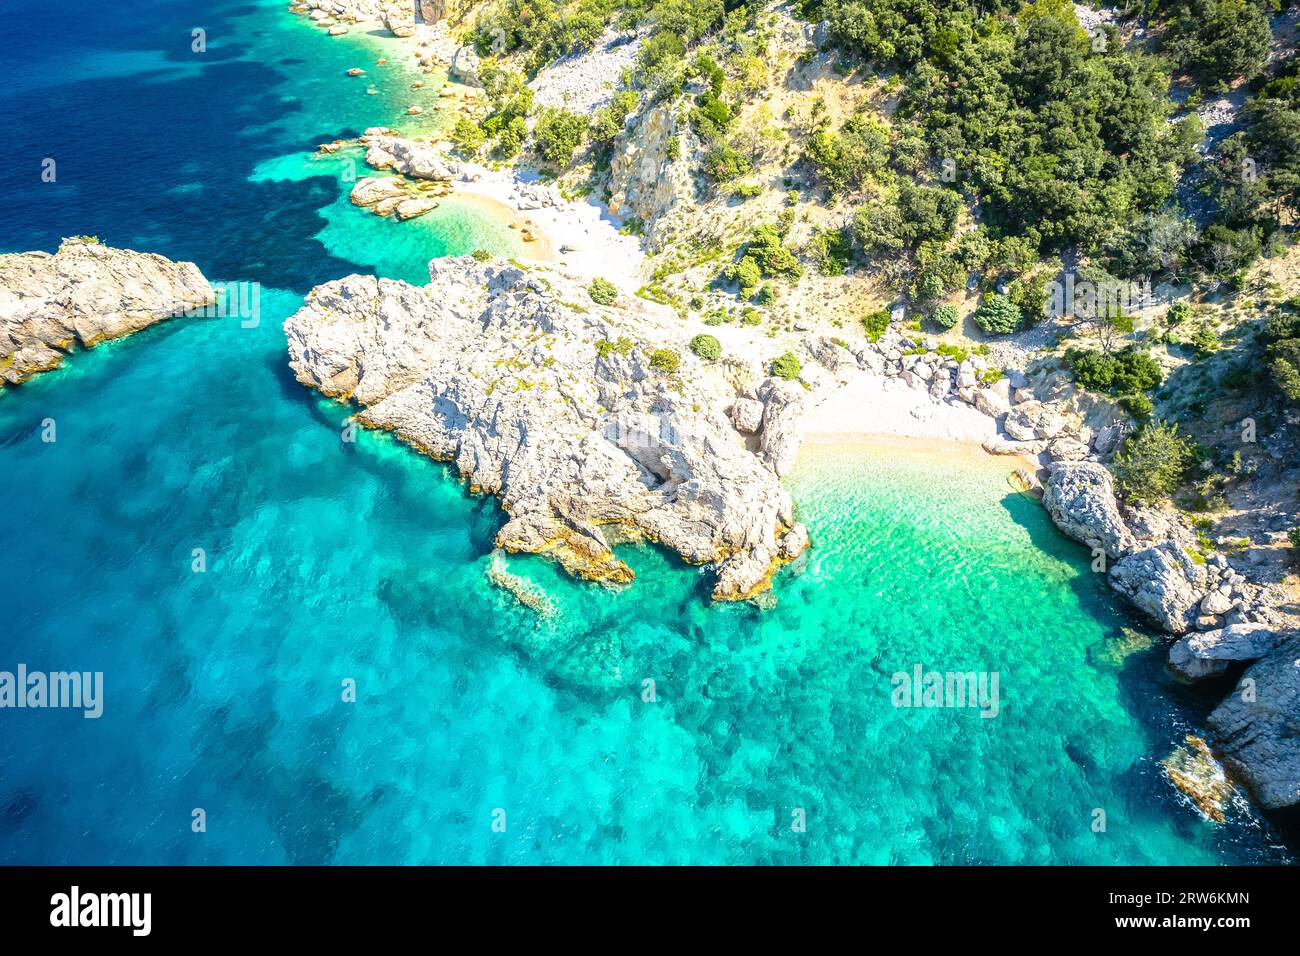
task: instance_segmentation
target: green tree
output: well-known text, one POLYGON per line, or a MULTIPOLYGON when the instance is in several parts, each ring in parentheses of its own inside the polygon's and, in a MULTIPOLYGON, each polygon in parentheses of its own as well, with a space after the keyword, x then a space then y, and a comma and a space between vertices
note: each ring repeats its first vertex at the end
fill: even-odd
POLYGON ((1126 439, 1116 456, 1112 466, 1118 490, 1125 498, 1139 503, 1154 504, 1169 498, 1183 482, 1194 459, 1194 447, 1190 441, 1178 434, 1178 425, 1157 421, 1145 425, 1126 439))
POLYGON ((450 135, 450 140, 454 149, 461 154, 473 157, 486 142, 486 135, 480 125, 461 115, 457 120, 450 135))
POLYGON ((973 315, 976 325, 988 334, 1010 334, 1018 330, 1022 325, 1023 317, 1020 309, 1004 295, 996 294, 985 298, 973 315))
POLYGON ((951 329, 955 327, 960 318, 958 310, 955 306, 945 304, 937 307, 933 310, 930 316, 931 321, 939 328, 945 330, 951 329))
POLYGON ((741 298, 747 298, 754 294, 761 282, 762 274, 757 261, 752 257, 747 255, 728 267, 725 273, 725 277, 738 283, 739 289, 738 293, 741 298))
POLYGON ((547 108, 538 119, 533 132, 534 149, 541 158, 552 165, 561 168, 567 165, 586 136, 589 124, 586 118, 559 108, 547 108))

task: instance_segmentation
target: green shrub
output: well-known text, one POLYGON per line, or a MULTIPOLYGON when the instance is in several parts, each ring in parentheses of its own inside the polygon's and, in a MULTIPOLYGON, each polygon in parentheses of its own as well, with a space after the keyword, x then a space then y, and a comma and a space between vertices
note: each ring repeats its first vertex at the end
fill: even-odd
POLYGON ((623 130, 626 119, 639 103, 639 94, 630 90, 624 90, 614 95, 609 106, 597 110, 593 117, 589 135, 594 144, 601 149, 609 149, 623 130))
POLYGON ((481 248, 473 250, 472 255, 475 260, 481 262, 489 261, 493 258, 492 254, 486 250, 481 248))
POLYGON ((1167 312, 1165 317, 1167 324, 1172 326, 1180 324, 1190 318, 1193 312, 1192 306, 1188 303, 1184 301, 1178 301, 1173 304, 1167 312))
POLYGON ((589 122, 586 118, 559 108, 547 108, 539 117, 533 131, 534 150, 543 160, 557 167, 566 166, 587 135, 589 122))
POLYGON ((891 317, 889 310, 881 309, 869 314, 862 319, 866 336, 869 341, 873 343, 877 342, 889 328, 891 317))
POLYGON ((727 182, 748 174, 752 169, 751 159, 722 142, 715 142, 706 153, 703 164, 704 172, 717 183, 727 182))
POLYGON ((689 347, 695 355, 705 360, 714 361, 721 357, 721 342, 714 336, 707 334, 698 334, 689 342, 689 347))
POLYGON ((633 342, 624 335, 613 341, 607 340, 601 340, 596 343, 597 354, 602 358, 608 358, 612 353, 625 357, 630 354, 634 346, 633 342))
POLYGON ((1265 331, 1266 355, 1270 376, 1274 385, 1283 396, 1293 402, 1300 402, 1300 313, 1292 311, 1278 311, 1269 316, 1265 331))
POLYGON ((852 257, 852 235, 848 229, 829 229, 817 232, 812 239, 810 251, 817 264, 818 272, 825 276, 842 275, 847 269, 852 257))
POLYGON ((1144 422, 1149 420, 1154 413, 1154 405, 1152 401, 1147 395, 1138 393, 1125 395, 1120 398, 1119 403, 1124 410, 1137 421, 1144 422))
POLYGON ((592 300, 598 304, 607 306, 611 305, 618 299, 619 291, 614 284, 603 278, 597 276, 590 284, 587 291, 592 300))
POLYGON ((1294 526, 1287 533, 1289 543, 1292 548, 1300 549, 1300 526, 1294 526))
POLYGON ((759 286, 762 277, 762 273, 757 262, 752 256, 746 255, 738 261, 731 264, 724 271, 724 277, 738 283, 740 298, 747 298, 752 295, 759 286))
POLYGON ((671 374, 677 371, 680 365, 680 354, 674 350, 665 348, 655 349, 650 355, 649 362, 651 368, 660 371, 671 374))
POLYGON ((1193 332, 1188 341, 1198 357, 1204 357, 1218 350, 1220 343, 1218 333, 1212 325, 1205 323, 1198 326, 1193 332))
POLYGON ((890 134, 889 127, 868 115, 860 114, 850 118, 836 133, 825 130, 814 133, 807 141, 806 156, 820 182, 833 195, 848 189, 861 190, 873 176, 883 170, 889 159, 890 134))
POLYGON ((958 310, 954 305, 940 305, 934 309, 930 316, 931 321, 940 329, 947 330, 954 328, 958 322, 960 317, 958 310))
POLYGON ((1023 318, 1020 308, 1004 295, 997 294, 985 298, 973 316, 976 325, 988 334, 1011 334, 1022 326, 1023 318))
POLYGON ((745 256, 752 259, 757 265, 763 277, 768 278, 780 276, 796 279, 803 275, 803 269, 791 251, 782 244, 781 234, 775 225, 760 225, 754 229, 751 240, 746 247, 745 256))
POLYGON ((1115 458, 1112 468, 1118 489, 1127 499, 1142 503, 1154 504, 1169 498, 1184 480, 1194 460, 1194 446, 1189 440, 1179 435, 1177 425, 1157 421, 1145 425, 1127 438, 1115 458))
POLYGON ((481 126, 464 116, 460 116, 453 128, 450 135, 450 141, 457 152, 467 156, 474 156, 484 144, 486 140, 486 135, 481 126))
POLYGON ((801 362, 793 353, 787 352, 771 361, 770 374, 786 380, 797 380, 801 373, 801 362))
POLYGON ((700 137, 706 141, 714 139, 722 134, 732 122, 733 116, 731 109, 713 92, 708 91, 697 97, 696 106, 690 116, 691 126, 700 137))
POLYGON ((918 185, 905 182, 892 201, 864 206, 855 213, 852 227, 855 237, 865 252, 870 256, 883 257, 903 249, 916 249, 926 242, 944 243, 951 237, 962 206, 961 197, 950 189, 918 185))
POLYGON ((1068 349, 1065 356, 1077 383, 1084 388, 1113 395, 1124 395, 1149 391, 1159 386, 1163 378, 1162 370, 1154 358, 1144 352, 1131 348, 1112 355, 1106 355, 1102 352, 1082 349, 1068 349))

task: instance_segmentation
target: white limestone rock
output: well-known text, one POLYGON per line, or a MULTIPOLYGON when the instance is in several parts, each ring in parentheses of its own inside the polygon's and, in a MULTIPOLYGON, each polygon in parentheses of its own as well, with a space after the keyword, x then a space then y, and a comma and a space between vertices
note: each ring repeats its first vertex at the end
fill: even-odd
POLYGON ((500 548, 551 555, 573 574, 607 582, 629 582, 633 572, 612 553, 601 527, 608 526, 659 541, 693 563, 718 565, 715 599, 746 599, 769 587, 772 572, 800 547, 789 496, 776 479, 797 429, 795 397, 773 382, 760 388, 764 409, 760 454, 751 453, 725 414, 738 396, 723 374, 690 354, 687 333, 676 320, 625 308, 595 307, 579 312, 564 303, 584 300, 581 284, 556 271, 462 258, 433 260, 427 287, 357 275, 318 286, 285 325, 291 365, 299 381, 328 395, 356 400, 364 425, 387 429, 434 458, 453 462, 475 490, 497 494, 510 518, 496 539, 500 548), (673 376, 649 368, 649 351, 668 346, 680 352, 682 368, 673 376), (622 335, 637 343, 627 354, 596 348, 622 335))
POLYGON ((1171 540, 1126 555, 1112 567, 1109 576, 1110 584, 1168 633, 1180 635, 1193 629, 1199 604, 1206 591, 1207 573, 1204 567, 1195 563, 1177 542, 1171 540))
POLYGON ((1260 804, 1268 809, 1278 809, 1300 803, 1300 677, 1300 638, 1292 638, 1244 672, 1242 684, 1209 716, 1208 725, 1216 735, 1215 744, 1232 773, 1244 781, 1260 804))
POLYGON ((1187 635, 1181 638, 1170 647, 1168 659, 1170 668, 1181 676, 1189 680, 1196 680, 1226 672, 1232 663, 1259 660, 1292 635, 1278 632, 1267 626, 1258 624, 1235 624, 1224 628, 1187 635))
POLYGON ((1058 528, 1069 537, 1093 547, 1099 545, 1111 559, 1117 559, 1132 547, 1133 541, 1120 513, 1109 472, 1100 464, 1089 462, 1057 461, 1048 466, 1049 476, 1044 487, 1043 503, 1058 528))
POLYGON ((16 384, 59 365, 67 350, 76 345, 91 347, 217 301, 213 290, 194 263, 174 262, 162 256, 109 247, 95 240, 67 239, 53 256, 43 251, 0 255, 0 387, 16 384))

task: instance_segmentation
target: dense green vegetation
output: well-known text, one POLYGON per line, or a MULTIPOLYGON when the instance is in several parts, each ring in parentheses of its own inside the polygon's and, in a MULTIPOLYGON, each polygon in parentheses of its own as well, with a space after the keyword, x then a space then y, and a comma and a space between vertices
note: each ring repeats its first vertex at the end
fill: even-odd
MULTIPOLYGON (((767 306, 808 269, 832 277, 865 265, 940 331, 956 327, 961 312, 941 302, 968 288, 981 296, 973 323, 987 335, 1006 335, 1043 320, 1061 254, 1074 261, 1077 278, 1116 283, 1139 277, 1241 289, 1243 270, 1258 256, 1278 252, 1300 207, 1300 68, 1294 60, 1266 69, 1274 0, 1154 0, 1107 15, 1114 23, 1089 36, 1066 0, 796 0, 795 13, 810 23, 827 21, 826 46, 836 72, 879 92, 848 113, 819 96, 780 116, 752 99, 781 82, 766 56, 773 18, 754 0, 496 0, 481 14, 471 36, 484 59, 480 73, 491 109, 482 123, 460 122, 450 135, 458 151, 510 159, 526 149, 534 161, 557 172, 589 160, 597 178, 609 166, 611 149, 635 112, 666 104, 675 110, 678 132, 668 138, 670 159, 689 143, 702 191, 743 203, 767 193, 776 159, 790 196, 777 222, 751 228, 747 238, 694 259, 726 261, 717 276, 744 300, 767 306), (535 110, 525 79, 558 57, 589 49, 609 30, 644 32, 640 48, 609 103, 589 117, 554 108, 535 110), (1205 133, 1194 111, 1201 99, 1249 82, 1238 131, 1203 155, 1205 133), (791 229, 812 202, 839 215, 806 229, 791 229)), ((1072 349, 1066 360, 1081 385, 1116 397, 1138 417, 1148 416, 1161 372, 1147 350, 1166 343, 1195 358, 1228 348, 1222 328, 1179 303, 1152 340, 1122 309, 1082 315, 1099 348, 1072 349)), ((1271 379, 1289 400, 1300 394, 1300 339, 1288 309, 1271 319, 1262 347, 1271 379)), ((866 337, 879 337, 888 325, 887 313, 864 319, 866 337)), ((657 276, 654 287, 685 311, 689 290, 678 297, 657 276)))
POLYGON ((1112 468, 1119 491, 1129 500, 1142 503, 1155 503, 1170 497, 1183 481, 1194 461, 1195 453, 1193 443, 1179 434, 1177 425, 1157 421, 1145 425, 1127 438, 1115 458, 1112 468))
POLYGON ((543 111, 537 120, 533 130, 534 150, 541 159, 552 166, 561 167, 566 166, 586 137, 588 130, 588 120, 564 109, 550 108, 543 111))
POLYGON ((1112 355, 1090 350, 1071 349, 1065 354, 1078 383, 1086 388, 1115 395, 1125 395, 1150 391, 1161 383, 1163 376, 1159 365, 1149 354, 1133 349, 1128 349, 1112 355))
POLYGON ((1292 402, 1300 402, 1300 310, 1300 303, 1296 303, 1295 307, 1276 310, 1268 319, 1265 332, 1266 358, 1272 383, 1284 398, 1292 402))

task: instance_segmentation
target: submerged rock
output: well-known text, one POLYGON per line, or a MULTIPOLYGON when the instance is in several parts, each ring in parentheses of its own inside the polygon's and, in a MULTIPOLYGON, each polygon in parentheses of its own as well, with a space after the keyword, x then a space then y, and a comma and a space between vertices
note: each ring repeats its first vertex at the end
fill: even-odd
POLYGON ((87 347, 128 334, 216 301, 214 290, 193 263, 170 261, 162 256, 108 247, 91 238, 66 239, 54 255, 42 252, 0 255, 0 386, 20 383, 36 374, 57 367, 68 350, 77 345, 87 347))
POLYGON ((1187 796, 1205 817, 1217 823, 1223 823, 1225 819, 1224 808, 1233 793, 1233 788, 1222 767, 1214 757, 1207 742, 1199 736, 1187 735, 1183 746, 1178 747, 1162 762, 1162 766, 1170 781, 1187 796))
POLYGON ((1216 735, 1215 742, 1230 770, 1245 782, 1261 805, 1269 809, 1278 809, 1300 803, 1300 639, 1292 638, 1247 670, 1237 688, 1210 716, 1208 726, 1216 735))
POLYGON ((503 551, 496 549, 492 554, 485 576, 490 583, 510 594, 521 604, 545 619, 554 617, 556 612, 553 604, 542 588, 524 577, 514 574, 507 569, 503 551))
MULTIPOLYGON (((773 571, 807 547, 806 533, 793 522, 791 500, 776 478, 788 424, 778 410, 763 426, 778 428, 766 455, 752 453, 725 413, 738 395, 724 377, 688 352, 686 331, 674 319, 615 307, 574 307, 568 303, 591 301, 578 282, 553 271, 464 258, 433 260, 427 287, 357 275, 318 286, 285 325, 291 366, 301 383, 365 406, 357 420, 372 427, 387 429, 436 459, 452 461, 475 490, 497 494, 510 519, 497 535, 500 548, 551 555, 577 577, 618 583, 632 580, 633 573, 612 551, 603 527, 661 542, 691 563, 719 565, 715 599, 746 599, 768 588, 773 571), (682 367, 673 374, 650 366, 649 353, 664 347, 678 351, 682 367)), ((780 388, 764 382, 765 394, 778 395, 780 388)))

